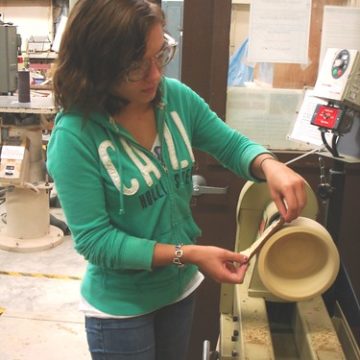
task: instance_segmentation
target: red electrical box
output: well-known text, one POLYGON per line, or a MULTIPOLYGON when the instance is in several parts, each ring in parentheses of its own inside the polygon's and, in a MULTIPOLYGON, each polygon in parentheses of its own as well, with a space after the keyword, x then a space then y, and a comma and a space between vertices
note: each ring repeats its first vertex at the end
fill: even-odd
POLYGON ((315 125, 322 128, 333 130, 337 130, 339 127, 344 114, 344 111, 341 109, 336 107, 324 105, 317 105, 314 113, 312 117, 311 124, 315 125))

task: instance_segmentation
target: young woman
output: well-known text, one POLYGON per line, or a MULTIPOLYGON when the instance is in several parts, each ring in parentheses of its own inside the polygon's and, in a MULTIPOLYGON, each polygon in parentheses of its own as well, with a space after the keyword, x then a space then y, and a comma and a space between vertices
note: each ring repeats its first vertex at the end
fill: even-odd
POLYGON ((243 255, 218 247, 197 245, 196 240, 200 232, 192 217, 189 204, 192 194, 191 176, 194 163, 192 147, 207 152, 240 176, 257 181, 266 180, 273 198, 285 220, 290 221, 298 216, 306 201, 303 179, 283 164, 275 160, 268 151, 227 126, 195 92, 180 82, 163 76, 164 66, 172 59, 176 44, 164 31, 164 17, 158 5, 147 0, 79 0, 72 10, 63 36, 54 79, 54 91, 56 102, 62 108, 58 115, 48 148, 48 169, 55 182, 59 197, 77 250, 89 263, 81 288, 82 301, 89 346, 93 359, 170 360, 185 360, 191 325, 195 291, 205 275, 219 282, 242 283, 247 267, 247 260, 243 255))

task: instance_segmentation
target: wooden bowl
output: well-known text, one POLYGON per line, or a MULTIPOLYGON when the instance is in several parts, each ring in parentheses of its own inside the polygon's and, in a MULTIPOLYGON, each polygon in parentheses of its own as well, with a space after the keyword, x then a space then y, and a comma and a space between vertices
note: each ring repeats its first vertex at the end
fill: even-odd
POLYGON ((268 239, 261 249, 258 258, 258 270, 261 280, 266 288, 272 293, 283 300, 292 301, 300 301, 309 299, 326 291, 334 282, 338 273, 340 264, 339 254, 330 234, 323 226, 314 220, 300 216, 299 218, 290 223, 285 225, 268 239))

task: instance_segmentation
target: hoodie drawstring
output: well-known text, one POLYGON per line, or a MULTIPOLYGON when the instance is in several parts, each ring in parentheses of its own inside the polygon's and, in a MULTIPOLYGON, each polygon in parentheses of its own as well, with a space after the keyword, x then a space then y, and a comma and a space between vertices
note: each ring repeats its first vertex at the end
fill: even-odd
POLYGON ((118 167, 120 178, 119 201, 119 215, 121 215, 125 214, 124 197, 124 187, 122 179, 121 181, 122 168, 121 155, 119 150, 117 146, 115 145, 117 144, 115 138, 111 132, 107 128, 106 130, 107 134, 109 138, 114 145, 116 158, 116 162, 118 165, 118 167))

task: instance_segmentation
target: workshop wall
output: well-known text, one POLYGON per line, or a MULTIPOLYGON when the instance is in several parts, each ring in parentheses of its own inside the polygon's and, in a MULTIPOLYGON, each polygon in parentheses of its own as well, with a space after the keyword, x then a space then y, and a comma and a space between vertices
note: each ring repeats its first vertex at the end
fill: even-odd
POLYGON ((52 0, 0 0, 0 14, 2 15, 0 19, 4 22, 12 23, 17 26, 17 33, 21 35, 22 41, 22 51, 26 51, 28 39, 32 36, 47 36, 51 41, 54 35, 53 30, 53 9, 52 0))

